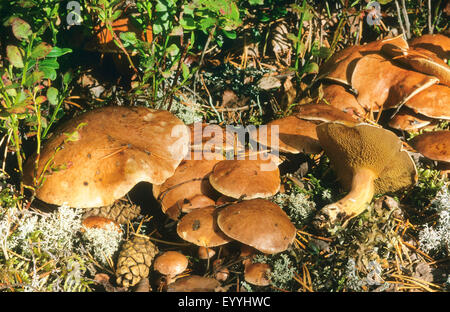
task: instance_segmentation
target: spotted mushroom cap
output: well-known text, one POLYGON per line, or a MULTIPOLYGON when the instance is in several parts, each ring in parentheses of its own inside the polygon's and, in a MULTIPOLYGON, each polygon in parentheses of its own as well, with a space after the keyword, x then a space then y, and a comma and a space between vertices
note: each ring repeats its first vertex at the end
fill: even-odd
POLYGON ((317 128, 317 134, 326 154, 330 159, 330 161, 343 187, 350 191, 354 171, 360 167, 370 169, 378 176, 374 181, 375 189, 375 193, 380 193, 395 192, 409 187, 415 184, 417 180, 417 171, 413 161, 407 152, 403 149, 401 140, 391 131, 371 125, 361 123, 354 126, 348 126, 338 122, 321 123, 317 128))
POLYGON ((233 240, 225 235, 219 228, 216 221, 217 213, 216 209, 213 207, 207 207, 205 208, 200 208, 192 211, 181 218, 177 225, 177 233, 181 238, 198 246, 209 247, 213 247, 223 245, 233 240))
POLYGON ((279 206, 269 200, 261 199, 243 200, 236 204, 232 204, 220 210, 217 219, 217 223, 220 229, 228 236, 242 243, 250 246, 264 253, 273 254, 285 251, 295 239, 296 231, 295 227, 286 214, 279 206))
POLYGON ((419 153, 428 158, 433 160, 445 162, 450 163, 450 130, 442 130, 438 131, 426 132, 414 137, 414 138, 407 142, 419 153))
MULTIPOLYGON (((168 111, 150 109, 142 107, 104 107, 77 116, 58 129, 42 147, 36 176, 39 177, 48 165, 44 174, 45 180, 36 193, 37 198, 49 204, 60 205, 64 203, 72 207, 81 208, 89 208, 109 205, 126 194, 139 182, 146 182, 160 184, 172 175, 188 150, 189 133, 187 127, 176 117, 168 111)), ((33 185, 35 156, 29 158, 24 168, 24 182, 29 185, 33 185)))

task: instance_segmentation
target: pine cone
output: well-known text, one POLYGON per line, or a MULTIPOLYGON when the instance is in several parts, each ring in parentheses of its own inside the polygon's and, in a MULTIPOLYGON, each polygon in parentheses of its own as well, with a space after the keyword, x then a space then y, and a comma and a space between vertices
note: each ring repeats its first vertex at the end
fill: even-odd
POLYGON ((126 224, 130 221, 138 217, 140 213, 140 207, 131 203, 127 200, 117 200, 116 202, 109 206, 94 208, 89 209, 84 213, 82 218, 84 219, 91 216, 98 216, 107 218, 115 221, 120 224, 126 224))
POLYGON ((117 284, 127 288, 135 285, 142 279, 148 277, 150 267, 155 256, 158 252, 158 248, 147 238, 139 236, 134 236, 132 239, 124 243, 119 254, 116 272, 116 278, 117 284))

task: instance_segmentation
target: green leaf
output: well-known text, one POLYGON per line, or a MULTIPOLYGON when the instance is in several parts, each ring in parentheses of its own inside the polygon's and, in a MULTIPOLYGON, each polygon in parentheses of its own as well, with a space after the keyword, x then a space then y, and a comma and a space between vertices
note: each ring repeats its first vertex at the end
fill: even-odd
POLYGON ((46 94, 47 96, 47 98, 50 104, 54 106, 58 104, 58 91, 57 89, 53 87, 49 87, 46 94))
POLYGON ((54 58, 59 57, 61 56, 72 52, 72 49, 68 48, 61 48, 55 46, 55 48, 54 46, 48 55, 46 56, 50 58, 50 57, 54 58))
POLYGON ((184 18, 180 20, 180 25, 186 30, 195 30, 196 28, 196 23, 194 19, 189 17, 184 17, 184 18))
POLYGON ((181 64, 182 69, 182 73, 183 77, 184 80, 188 79, 189 75, 189 70, 188 66, 184 63, 181 64))
POLYGON ((56 79, 57 75, 56 69, 58 69, 59 65, 55 58, 48 58, 46 59, 45 59, 39 63, 39 70, 40 70, 45 73, 44 74, 44 78, 52 80, 56 79))
POLYGON ((222 29, 222 31, 227 38, 232 39, 236 39, 237 36, 236 31, 228 31, 224 29, 222 29))
POLYGON ((40 59, 44 58, 51 52, 53 48, 50 44, 43 42, 42 42, 33 48, 33 49, 30 56, 33 59, 40 59))
POLYGON ((72 71, 69 70, 69 71, 64 74, 63 77, 63 83, 64 85, 68 85, 72 80, 73 79, 73 75, 72 71))
POLYGON ((264 0, 250 0, 248 1, 250 5, 262 5, 264 4, 264 0))
POLYGON ((309 63, 308 63, 302 68, 301 73, 309 74, 314 73, 318 73, 319 69, 319 67, 317 63, 313 62, 309 63))
POLYGON ((34 72, 30 75, 29 75, 26 77, 25 86, 30 87, 35 84, 39 82, 43 79, 44 75, 45 74, 41 71, 32 71, 34 72))
POLYGON ((10 45, 7 46, 7 51, 6 51, 9 62, 15 67, 18 68, 22 68, 24 67, 23 58, 23 54, 24 56, 23 50, 22 50, 16 46, 10 45))
POLYGON ((28 23, 21 19, 16 17, 12 21, 12 30, 15 37, 20 40, 27 40, 32 34, 31 26, 28 23))

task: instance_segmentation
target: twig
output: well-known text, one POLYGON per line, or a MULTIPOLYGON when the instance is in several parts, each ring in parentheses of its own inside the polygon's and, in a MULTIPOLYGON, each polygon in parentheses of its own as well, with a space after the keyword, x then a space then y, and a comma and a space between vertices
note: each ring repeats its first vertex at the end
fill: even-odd
POLYGON ((431 0, 428 0, 428 28, 429 28, 428 30, 429 34, 433 34, 433 29, 434 27, 432 23, 432 13, 431 0))
POLYGON ((401 16, 401 12, 399 4, 397 0, 395 0, 395 3, 397 11, 398 19, 400 27, 402 31, 403 36, 406 37, 406 33, 401 16))
POLYGON ((402 0, 402 8, 403 16, 405 20, 406 32, 407 39, 410 39, 411 37, 410 28, 410 24, 406 7, 405 0, 402 0))

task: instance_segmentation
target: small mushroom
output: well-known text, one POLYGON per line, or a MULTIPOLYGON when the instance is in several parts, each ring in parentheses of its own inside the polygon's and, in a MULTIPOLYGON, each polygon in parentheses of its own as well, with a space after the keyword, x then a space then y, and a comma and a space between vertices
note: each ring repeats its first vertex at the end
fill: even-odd
POLYGON ((198 251, 199 260, 200 259, 205 260, 210 259, 214 256, 216 252, 213 249, 202 246, 199 246, 198 251))
POLYGON ((214 292, 219 289, 221 285, 216 279, 197 275, 192 275, 184 277, 178 279, 174 282, 168 285, 167 292, 214 292))
POLYGON ((166 251, 155 258, 153 266, 154 266, 154 269, 166 277, 167 284, 171 283, 177 278, 175 277, 185 271, 188 266, 188 260, 186 256, 179 252, 175 251, 166 251))
POLYGON ((249 263, 245 265, 244 272, 244 277, 245 281, 253 285, 260 286, 266 286, 270 285, 270 275, 272 270, 271 269, 270 265, 269 265, 265 263, 249 263))
POLYGON ((265 199, 254 199, 250 200, 245 200, 236 204, 232 204, 220 210, 218 214, 217 221, 218 226, 227 236, 252 247, 264 253, 273 254, 285 251, 295 239, 296 229, 284 211, 277 204, 265 199))
POLYGON ((245 159, 242 160, 236 159, 234 160, 226 160, 218 162, 214 167, 212 172, 209 176, 209 182, 217 191, 224 195, 235 198, 243 198, 248 199, 269 197, 274 195, 279 191, 281 180, 278 166, 269 159, 265 160, 259 159, 255 160, 245 159))
POLYGON ((358 215, 366 209, 366 205, 370 203, 374 194, 380 194, 399 191, 410 187, 417 182, 417 173, 415 164, 407 152, 403 150, 401 141, 394 133, 385 129, 366 124, 359 124, 355 126, 348 126, 338 122, 321 123, 317 128, 317 134, 326 154, 329 158, 341 184, 349 192, 345 197, 338 201, 322 208, 314 223, 317 228, 322 229, 339 221, 345 226, 350 219, 358 215))
POLYGON ((181 238, 198 246, 209 247, 213 247, 226 244, 232 240, 221 231, 216 222, 216 214, 217 212, 214 207, 207 207, 194 210, 181 218, 177 225, 177 233, 181 238))
POLYGON ((215 201, 212 199, 204 195, 196 195, 188 199, 183 200, 182 204, 181 205, 181 211, 185 213, 189 213, 193 210, 206 207, 215 205, 215 201))
POLYGON ((354 94, 350 93, 346 88, 338 84, 332 84, 326 85, 323 89, 323 97, 321 100, 321 102, 325 103, 337 108, 345 113, 350 114, 356 118, 360 118, 366 114, 366 110, 359 104, 354 94))
POLYGON ((119 224, 113 220, 104 217, 98 216, 91 216, 84 219, 83 218, 82 225, 82 232, 85 231, 84 228, 91 229, 95 228, 96 229, 107 229, 111 224, 118 232, 122 232, 122 231, 119 224))

